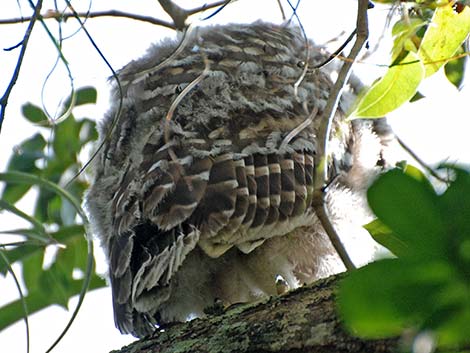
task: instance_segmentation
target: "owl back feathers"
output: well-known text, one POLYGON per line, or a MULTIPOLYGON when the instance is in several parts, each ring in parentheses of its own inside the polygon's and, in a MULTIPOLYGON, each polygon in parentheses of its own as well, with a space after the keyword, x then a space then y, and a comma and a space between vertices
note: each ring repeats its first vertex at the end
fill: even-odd
MULTIPOLYGON (((114 91, 114 105, 101 127, 100 135, 104 145, 95 163, 95 178, 87 197, 87 205, 95 231, 99 236, 108 258, 116 325, 123 332, 140 336, 153 332, 155 325, 166 323, 160 314, 161 308, 172 301, 178 282, 178 272, 188 256, 197 252, 209 257, 203 261, 227 257, 236 251, 249 254, 270 238, 284 236, 299 228, 313 225, 316 221, 312 206, 316 157, 316 130, 332 84, 327 73, 309 69, 301 81, 306 61, 311 68, 324 58, 311 43, 307 44, 297 29, 261 23, 250 25, 230 25, 197 30, 179 54, 171 57, 178 44, 168 42, 152 48, 144 58, 130 63, 119 72, 123 96, 114 91), (307 119, 313 110, 318 110, 317 119, 287 143, 283 143, 289 133, 307 119), (115 127, 107 139, 117 113, 120 98, 123 106, 115 127), (174 101, 181 98, 170 120, 168 114, 174 101), (180 97, 185 88, 199 78, 197 85, 180 97)), ((335 118, 333 133, 336 147, 330 159, 338 166, 333 173, 350 170, 352 162, 346 157, 354 139, 351 126, 341 121, 341 109, 335 118)))

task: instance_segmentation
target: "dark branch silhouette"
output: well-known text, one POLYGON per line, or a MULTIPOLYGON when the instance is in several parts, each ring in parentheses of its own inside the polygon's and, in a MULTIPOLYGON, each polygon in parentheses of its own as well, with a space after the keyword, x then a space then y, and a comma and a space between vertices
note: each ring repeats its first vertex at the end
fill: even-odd
POLYGON ((17 63, 11 79, 4 94, 0 99, 0 132, 3 123, 6 109, 8 102, 9 97, 16 83, 19 76, 20 71, 30 37, 34 26, 36 22, 39 18, 42 6, 43 0, 38 0, 35 8, 33 16, 29 19, 29 24, 20 45, 21 48, 17 63))

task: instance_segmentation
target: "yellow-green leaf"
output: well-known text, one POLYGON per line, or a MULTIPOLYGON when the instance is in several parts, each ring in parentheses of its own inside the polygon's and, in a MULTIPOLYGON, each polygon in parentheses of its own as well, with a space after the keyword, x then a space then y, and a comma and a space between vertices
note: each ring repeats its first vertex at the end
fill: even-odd
POLYGON ((462 43, 470 33, 470 9, 467 5, 460 13, 454 11, 451 3, 449 5, 438 7, 435 12, 421 43, 418 53, 420 57, 425 64, 425 76, 427 77, 438 71, 440 67, 450 60, 460 47, 462 43))
POLYGON ((392 35, 394 38, 394 44, 392 50, 392 62, 394 62, 406 51, 412 51, 416 53, 417 49, 412 39, 416 36, 416 32, 427 23, 423 20, 418 18, 411 18, 406 20, 404 19, 396 22, 392 30, 392 35))
POLYGON ((409 52, 400 63, 391 67, 382 78, 375 82, 372 86, 360 100, 350 118, 359 117, 376 118, 381 117, 397 108, 412 98, 415 94, 420 83, 424 77, 424 67, 416 53, 409 52))

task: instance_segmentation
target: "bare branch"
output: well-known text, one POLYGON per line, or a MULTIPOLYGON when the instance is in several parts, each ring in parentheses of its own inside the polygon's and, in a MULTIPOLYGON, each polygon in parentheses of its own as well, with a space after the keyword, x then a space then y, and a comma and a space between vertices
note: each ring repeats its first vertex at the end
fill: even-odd
POLYGON ((200 12, 206 11, 206 10, 221 6, 225 5, 233 1, 234 0, 220 0, 222 1, 217 1, 213 3, 209 4, 205 4, 199 7, 194 8, 192 9, 186 10, 189 16, 196 14, 200 12))
POLYGON ((188 10, 182 8, 177 5, 171 0, 158 0, 161 6, 164 10, 172 19, 174 23, 174 27, 179 30, 184 30, 187 26, 186 21, 188 17, 200 12, 213 8, 220 6, 224 7, 224 6, 228 4, 234 0, 229 0, 217 1, 211 4, 207 4, 188 10))
MULTIPOLYGON (((135 14, 116 10, 108 10, 110 11, 87 12, 67 13, 63 13, 54 11, 50 11, 45 15, 38 17, 44 19, 55 19, 61 21, 65 21, 71 18, 79 17, 84 18, 112 17, 125 18, 149 23, 155 25, 157 25, 172 29, 175 29, 175 27, 172 23, 152 17, 135 14)), ((32 17, 21 17, 23 18, 5 19, 0 20, 0 25, 5 24, 12 24, 23 23, 29 21, 31 21, 32 17)))
MULTIPOLYGON (((318 69, 325 66, 329 63, 336 58, 341 58, 341 53, 348 44, 349 44, 356 34, 356 28, 350 35, 338 49, 334 52, 325 60, 319 64, 315 65, 313 69, 318 69)), ((347 61, 347 58, 344 58, 345 61, 347 61)))
POLYGON ((186 19, 187 19, 189 15, 188 11, 180 7, 170 0, 158 0, 161 6, 164 10, 172 19, 174 23, 174 26, 179 30, 183 30, 186 26, 186 19))
POLYGON ((328 148, 328 143, 331 132, 331 125, 336 112, 341 93, 350 75, 352 66, 366 42, 368 35, 368 25, 367 12, 369 5, 369 0, 358 0, 358 8, 356 30, 356 40, 347 60, 342 65, 338 75, 338 78, 330 94, 327 104, 323 113, 322 122, 319 129, 318 136, 319 141, 318 160, 319 164, 317 168, 315 180, 315 190, 313 198, 313 205, 320 220, 332 243, 342 260, 348 270, 354 269, 355 267, 343 245, 329 218, 325 203, 326 195, 325 187, 328 180, 328 157, 329 153, 328 148))
POLYGON ((25 55, 28 42, 32 32, 34 26, 39 17, 42 6, 43 0, 38 0, 35 8, 34 9, 34 13, 30 20, 29 24, 24 36, 21 44, 21 48, 17 63, 12 77, 8 86, 4 94, 0 99, 0 132, 4 120, 5 112, 9 97, 14 86, 19 76, 20 71, 23 60, 25 55))

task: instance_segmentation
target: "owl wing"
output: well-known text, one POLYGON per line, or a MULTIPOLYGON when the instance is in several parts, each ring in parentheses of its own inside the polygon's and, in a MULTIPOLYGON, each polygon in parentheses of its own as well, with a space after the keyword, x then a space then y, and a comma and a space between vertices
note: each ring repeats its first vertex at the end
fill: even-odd
MULTIPOLYGON (((331 84, 327 75, 309 72, 296 90, 293 86, 304 71, 298 60, 305 55, 305 41, 297 31, 281 27, 259 24, 251 26, 222 27, 205 31, 203 55, 198 44, 189 44, 182 59, 175 59, 155 72, 148 69, 162 60, 155 53, 123 70, 121 76, 125 93, 122 115, 101 155, 101 166, 87 201, 102 216, 100 231, 108 256, 116 325, 123 332, 140 336, 150 333, 159 322, 159 307, 172 296, 172 281, 187 255, 198 245, 209 257, 218 257, 234 246, 247 254, 270 237, 286 234, 298 227, 314 222, 312 202, 316 147, 314 125, 305 128, 287 143, 283 143, 288 133, 305 121, 315 105, 321 111, 331 84), (210 62, 210 70, 204 80, 182 99, 171 121, 164 120, 171 103, 204 70, 204 61, 210 62), (103 196, 108 202, 99 201, 98 194, 103 196)), ((106 136, 112 123, 104 126, 102 136, 106 136)), ((163 47, 162 52, 169 54, 171 50, 163 47)))
MULTIPOLYGON (((110 271, 117 325, 122 332, 135 330, 135 311, 142 313, 153 312, 159 303, 166 301, 171 293, 171 280, 189 252, 198 244, 209 257, 219 257, 234 245, 244 252, 250 252, 270 237, 287 233, 296 227, 310 223, 312 219, 311 203, 313 193, 314 151, 305 140, 305 145, 311 148, 287 153, 276 151, 271 153, 247 152, 243 157, 230 153, 204 157, 181 156, 185 149, 171 148, 172 144, 166 144, 162 147, 145 145, 143 161, 137 171, 128 171, 114 195, 111 210, 113 215, 113 235, 110 239, 109 251, 110 271)), ((155 323, 151 315, 147 318, 150 331, 155 323)))

